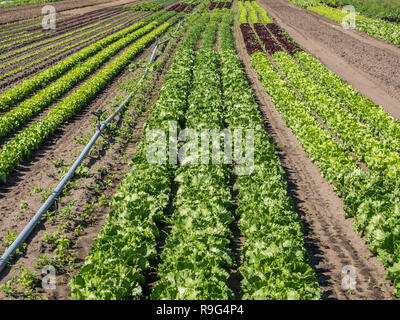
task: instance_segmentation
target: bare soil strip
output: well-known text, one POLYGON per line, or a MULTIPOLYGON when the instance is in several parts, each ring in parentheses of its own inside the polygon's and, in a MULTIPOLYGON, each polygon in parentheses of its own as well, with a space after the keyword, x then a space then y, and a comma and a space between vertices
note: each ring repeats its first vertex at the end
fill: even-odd
POLYGON ((295 6, 284 0, 263 0, 259 2, 277 23, 289 33, 291 37, 310 53, 317 57, 331 70, 369 99, 382 106, 396 118, 400 119, 400 72, 400 48, 383 42, 355 30, 344 30, 338 23, 307 10, 295 6))
POLYGON ((310 160, 293 134, 286 126, 278 111, 276 110, 254 71, 250 66, 250 60, 236 21, 235 30, 235 40, 239 55, 259 102, 266 128, 271 136, 278 149, 282 165, 286 173, 289 191, 289 195, 294 199, 295 209, 301 217, 304 225, 306 247, 312 259, 312 265, 317 274, 317 278, 324 293, 323 299, 389 299, 393 290, 390 282, 385 280, 385 271, 382 265, 370 251, 361 236, 355 233, 352 228, 352 219, 345 219, 342 200, 337 196, 332 187, 326 180, 322 178, 319 169, 310 160), (342 268, 347 265, 353 265, 356 269, 356 290, 352 292, 347 292, 342 288, 341 283, 343 277, 342 268))

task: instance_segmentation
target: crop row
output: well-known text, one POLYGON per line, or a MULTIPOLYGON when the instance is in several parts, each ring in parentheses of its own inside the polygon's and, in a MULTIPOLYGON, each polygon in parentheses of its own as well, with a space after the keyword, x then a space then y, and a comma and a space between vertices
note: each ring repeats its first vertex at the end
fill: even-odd
MULTIPOLYGON (((92 77, 76 90, 64 99, 58 105, 51 109, 45 118, 37 121, 28 128, 22 131, 13 138, 4 144, 0 154, 0 180, 5 181, 7 176, 14 167, 21 161, 29 156, 31 152, 38 148, 45 139, 52 135, 55 130, 64 122, 70 118, 77 112, 84 107, 122 70, 130 61, 134 57, 144 50, 146 46, 152 42, 156 37, 161 35, 172 25, 176 22, 179 17, 175 17, 170 20, 141 38, 139 40, 92 77)), ((166 13, 170 17, 174 13, 166 13)))
POLYGON ((247 10, 245 6, 242 1, 238 1, 237 3, 238 13, 238 20, 240 24, 247 23, 248 21, 248 15, 247 10))
MULTIPOLYGON (((63 45, 78 39, 97 31, 107 28, 116 23, 127 18, 127 16, 123 16, 123 17, 116 20, 113 20, 112 22, 90 30, 73 37, 70 38, 46 47, 34 51, 26 55, 20 57, 2 65, 0 65, 0 70, 17 63, 30 58, 34 56, 55 48, 59 46, 63 45)), ((129 23, 131 21, 126 21, 118 26, 114 28, 121 27, 125 24, 129 23)))
POLYGON ((160 11, 136 23, 131 26, 109 36, 81 50, 55 65, 45 70, 33 77, 24 81, 20 84, 4 92, 0 96, 0 111, 5 111, 16 103, 22 100, 39 89, 44 88, 47 84, 56 79, 78 64, 102 49, 106 46, 124 37, 130 33, 144 26, 153 20, 158 18, 165 13, 160 11))
MULTIPOLYGON (((59 35, 60 36, 50 38, 40 42, 36 42, 36 43, 11 52, 4 55, 0 56, 0 61, 4 60, 13 56, 24 52, 46 44, 52 42, 65 38, 80 32, 85 31, 91 28, 103 23, 103 21, 90 25, 74 30, 70 32, 59 35)), ((109 19, 112 19, 116 17, 113 17, 109 19)))
POLYGON ((166 13, 156 20, 113 43, 70 71, 30 98, 24 101, 19 105, 4 115, 0 115, 0 138, 13 131, 30 120, 35 115, 40 111, 49 106, 55 101, 66 93, 94 72, 103 64, 109 60, 121 50, 137 39, 150 31, 162 23, 173 15, 173 13, 166 13))
MULTIPOLYGON (((186 159, 192 159, 193 155, 184 154, 174 180, 180 184, 174 202, 174 212, 168 221, 172 224, 172 229, 165 242, 165 247, 161 255, 162 262, 159 267, 159 280, 151 295, 151 299, 228 299, 234 296, 228 285, 229 271, 233 263, 229 246, 231 242, 232 236, 229 226, 234 219, 228 209, 231 202, 231 197, 228 185, 229 181, 229 170, 226 164, 185 163, 186 159)), ((198 131, 215 129, 219 131, 224 129, 222 95, 219 71, 218 55, 214 50, 218 22, 220 15, 212 16, 210 25, 206 28, 201 46, 197 54, 193 71, 193 84, 190 91, 189 102, 189 107, 186 114, 186 127, 198 131)))
POLYGON ((242 35, 243 36, 246 48, 249 55, 253 54, 254 52, 258 52, 263 51, 263 50, 250 24, 246 23, 240 23, 240 28, 242 35))
MULTIPOLYGON (((289 54, 293 56, 300 65, 311 77, 320 88, 343 107, 348 109, 357 120, 367 125, 370 130, 386 144, 384 145, 396 151, 400 151, 400 122, 394 118, 381 106, 377 105, 362 95, 351 86, 342 80, 311 55, 303 51, 297 43, 283 30, 277 24, 270 24, 266 26, 273 33, 289 54)), ((303 73, 304 77, 307 74, 303 73)))
POLYGON ((387 145, 374 135, 370 129, 358 121, 347 109, 343 108, 337 100, 328 95, 311 79, 308 76, 288 54, 284 52, 277 52, 273 57, 275 62, 285 76, 289 84, 302 96, 308 107, 315 111, 333 133, 353 152, 359 160, 365 162, 370 169, 385 173, 390 178, 396 178, 400 169, 400 155, 396 152, 392 151, 387 145))
POLYGON ((254 29, 260 40, 269 54, 274 54, 274 53, 282 50, 282 49, 272 36, 264 24, 259 23, 255 23, 254 25, 254 29))
MULTIPOLYGON (((243 278, 241 287, 244 299, 319 299, 321 294, 315 274, 311 267, 308 255, 305 249, 301 221, 297 214, 293 209, 292 201, 287 195, 287 188, 284 171, 281 166, 279 158, 267 132, 264 127, 264 123, 245 73, 234 49, 229 19, 221 32, 221 44, 222 50, 220 56, 226 120, 231 131, 238 128, 245 130, 254 130, 254 166, 251 174, 243 175, 238 175, 234 188, 238 193, 238 206, 236 213, 240 218, 238 226, 245 241, 242 251, 242 264, 239 270, 243 278)), ((243 141, 242 150, 246 147, 243 141)))
MULTIPOLYGON (((171 195, 171 182, 173 170, 170 166, 153 164, 149 163, 146 158, 146 140, 139 143, 138 150, 131 163, 132 169, 121 183, 112 202, 113 210, 107 217, 104 225, 88 255, 85 260, 85 264, 73 278, 70 283, 71 289, 71 298, 76 299, 107 299, 140 298, 142 294, 141 284, 144 280, 143 271, 154 268, 156 257, 156 239, 159 235, 157 224, 163 217, 171 195), (127 270, 121 274, 119 270, 127 270), (124 257, 135 257, 129 259, 124 257)), ((181 47, 176 53, 160 92, 152 114, 146 122, 147 131, 156 128, 168 128, 168 121, 180 121, 187 107, 187 97, 190 89, 192 68, 194 61, 194 48, 203 29, 208 20, 206 16, 196 22, 181 47)))

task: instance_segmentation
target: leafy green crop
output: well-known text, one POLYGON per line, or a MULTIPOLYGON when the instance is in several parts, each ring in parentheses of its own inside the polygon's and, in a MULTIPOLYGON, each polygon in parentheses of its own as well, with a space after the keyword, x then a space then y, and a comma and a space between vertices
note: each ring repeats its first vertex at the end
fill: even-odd
MULTIPOLYGON (((41 143, 55 131, 58 126, 70 118, 77 112, 84 107, 125 67, 130 63, 130 60, 144 50, 146 46, 154 40, 158 36, 162 34, 172 25, 177 21, 178 17, 174 17, 171 21, 165 23, 156 29, 139 39, 134 45, 130 47, 71 94, 60 103, 49 111, 48 115, 43 119, 37 121, 29 127, 4 144, 0 154, 0 180, 5 181, 7 176, 14 166, 24 159, 27 158, 32 151, 38 148, 41 143)), ((173 13, 167 13, 167 17, 175 14, 173 13)))
POLYGON ((52 81, 56 79, 78 64, 102 49, 106 46, 124 37, 130 33, 144 26, 155 19, 166 13, 160 11, 136 23, 131 26, 109 36, 89 46, 70 56, 66 59, 51 67, 43 71, 37 75, 6 91, 0 95, 0 111, 5 111, 18 102, 21 101, 34 92, 45 87, 52 81))
MULTIPOLYGON (((357 30, 362 31, 375 38, 400 46, 400 24, 392 23, 384 20, 367 18, 363 16, 356 14, 356 20, 355 27, 357 30)), ((339 23, 342 23, 343 19, 348 13, 344 13, 339 9, 332 8, 323 6, 319 6, 315 7, 308 7, 307 9, 329 18, 339 23)))
POLYGON ((314 110, 321 118, 332 132, 345 144, 347 148, 354 152, 356 157, 361 161, 366 163, 369 168, 378 172, 382 172, 390 178, 395 179, 400 171, 400 155, 392 150, 383 142, 367 127, 361 123, 346 109, 341 106, 336 99, 329 96, 309 77, 287 53, 282 51, 274 54, 273 57, 276 64, 282 71, 290 85, 301 95, 306 103, 308 108, 314 110))
POLYGON ((293 209, 292 201, 287 195, 287 188, 285 180, 285 173, 281 166, 279 158, 267 132, 264 128, 264 123, 245 73, 234 49, 230 26, 232 22, 227 18, 221 32, 221 44, 222 50, 220 55, 225 113, 226 120, 231 130, 238 128, 255 130, 254 155, 254 168, 252 173, 248 175, 239 175, 234 186, 234 190, 238 191, 238 207, 236 212, 240 219, 238 224, 245 241, 242 253, 242 264, 239 270, 243 278, 242 283, 243 299, 319 299, 321 294, 315 274, 311 267, 308 255, 305 249, 301 222, 297 214, 293 209))
MULTIPOLYGON (((228 209, 231 197, 228 186, 229 178, 229 170, 226 165, 206 164, 182 164, 175 174, 175 181, 180 184, 174 202, 174 211, 169 221, 173 227, 165 242, 165 247, 161 255, 162 262, 159 268, 159 280, 151 295, 151 299, 227 299, 232 298, 233 294, 228 286, 229 270, 233 263, 229 246, 232 236, 229 225, 234 219, 228 209)), ((186 127, 197 130, 206 129, 223 129, 222 117, 223 113, 222 96, 218 62, 218 55, 214 50, 218 22, 222 19, 219 13, 211 17, 210 23, 205 30, 201 46, 197 54, 193 71, 193 83, 188 99, 189 107, 186 113, 186 127)))
MULTIPOLYGON (((251 58, 252 64, 277 109, 281 114, 287 126, 292 130, 312 161, 316 163, 321 170, 321 175, 327 178, 333 185, 338 195, 343 197, 346 215, 354 217, 354 229, 358 232, 363 231, 366 241, 369 245, 371 251, 378 254, 378 258, 388 271, 388 278, 394 281, 396 295, 400 295, 400 228, 400 185, 398 179, 389 179, 374 171, 366 172, 359 168, 351 156, 319 123, 311 114, 307 106, 298 98, 287 84, 282 79, 272 64, 263 53, 258 52, 253 54, 251 58)), ((349 135, 353 134, 349 130, 349 135)))
MULTIPOLYGON (((121 183, 112 202, 113 211, 107 218, 94 246, 85 260, 85 264, 71 281, 71 298, 76 299, 125 299, 130 298, 137 299, 142 297, 142 290, 140 284, 145 280, 141 272, 154 268, 156 260, 156 237, 160 236, 156 223, 162 219, 170 197, 172 176, 174 169, 168 166, 149 164, 146 158, 146 142, 142 141, 139 145, 138 150, 131 163, 132 170, 121 183)), ((178 121, 187 107, 187 97, 191 81, 191 71, 194 59, 194 48, 203 28, 208 20, 208 15, 196 21, 182 46, 176 53, 160 92, 152 114, 146 122, 147 129, 168 127, 168 120, 178 121)), ((194 20, 188 20, 189 25, 194 20)))
POLYGON ((122 49, 137 39, 150 31, 173 15, 173 13, 167 13, 158 19, 114 42, 81 64, 74 68, 66 74, 55 81, 50 85, 32 97, 24 101, 17 107, 5 114, 0 116, 0 138, 11 132, 28 121, 36 114, 65 94, 77 84, 82 81, 99 68, 103 64, 109 60, 122 49))
POLYGON ((240 24, 249 22, 248 21, 248 15, 246 7, 241 0, 237 2, 238 12, 238 20, 240 24))
POLYGON ((347 107, 352 114, 360 121, 368 125, 371 130, 385 142, 388 147, 396 151, 400 151, 400 121, 394 118, 381 106, 377 105, 365 97, 348 84, 342 80, 311 55, 305 52, 298 52, 293 56, 301 65, 323 88, 330 96, 336 98, 343 106, 347 107))

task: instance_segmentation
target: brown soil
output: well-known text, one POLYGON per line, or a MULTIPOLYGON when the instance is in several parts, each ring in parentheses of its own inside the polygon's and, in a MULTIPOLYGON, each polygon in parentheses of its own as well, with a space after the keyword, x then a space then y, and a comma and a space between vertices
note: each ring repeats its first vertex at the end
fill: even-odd
MULTIPOLYGON (((104 0, 87 0, 83 1, 75 0, 70 0, 66 1, 53 2, 49 4, 54 6, 59 16, 76 15, 84 14, 107 7, 111 7, 135 2, 136 0, 120 0, 116 1, 104 0)), ((22 6, 16 7, 2 8, 0 14, 0 24, 5 24, 14 22, 25 19, 29 19, 37 17, 42 16, 41 10, 45 4, 38 4, 34 5, 22 6)))
POLYGON ((345 30, 337 23, 313 12, 295 6, 283 0, 263 0, 259 3, 267 10, 269 15, 283 28, 307 51, 317 57, 330 69, 364 95, 376 103, 381 105, 395 117, 400 119, 400 72, 400 48, 386 43, 354 30, 345 30))
POLYGON ((296 210, 302 218, 305 234, 305 245, 311 257, 313 267, 321 287, 324 292, 323 299, 389 299, 393 290, 391 282, 385 280, 385 270, 368 248, 361 236, 354 232, 352 226, 352 220, 344 218, 343 202, 335 193, 332 186, 322 177, 318 167, 311 162, 294 135, 286 126, 279 113, 275 108, 265 90, 250 65, 250 61, 239 28, 235 25, 235 40, 239 55, 259 102, 266 128, 277 146, 282 165, 286 173, 289 195, 293 198, 296 210), (342 268, 346 265, 353 265, 356 269, 356 290, 350 294, 341 288, 342 275, 342 268))

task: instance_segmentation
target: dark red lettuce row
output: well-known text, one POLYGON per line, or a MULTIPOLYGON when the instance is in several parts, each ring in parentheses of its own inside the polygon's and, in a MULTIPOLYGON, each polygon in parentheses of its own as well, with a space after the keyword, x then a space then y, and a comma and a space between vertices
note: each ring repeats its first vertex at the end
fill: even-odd
POLYGON ((180 5, 181 4, 178 3, 174 4, 171 6, 165 9, 166 11, 170 11, 174 10, 180 6, 180 5))
POLYGON ((289 37, 284 30, 283 30, 277 25, 273 23, 270 23, 266 25, 267 27, 284 48, 288 51, 289 54, 293 56, 296 52, 301 51, 303 51, 295 41, 289 37))
POLYGON ((213 10, 217 4, 216 2, 211 2, 211 3, 208 9, 211 10, 213 10))
POLYGON ((230 9, 232 5, 232 2, 225 2, 225 8, 230 9))
POLYGON ((247 51, 250 55, 254 53, 255 52, 262 52, 263 50, 258 40, 257 39, 255 34, 253 30, 250 25, 251 24, 245 23, 244 23, 240 25, 241 32, 244 40, 247 51))
POLYGON ((268 53, 273 54, 279 51, 284 51, 281 47, 277 42, 272 36, 264 24, 260 23, 254 23, 254 28, 259 38, 264 45, 264 46, 268 53))

